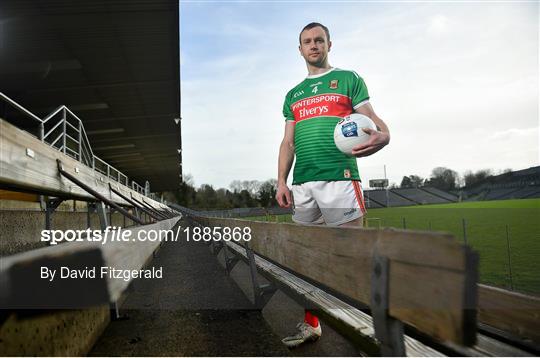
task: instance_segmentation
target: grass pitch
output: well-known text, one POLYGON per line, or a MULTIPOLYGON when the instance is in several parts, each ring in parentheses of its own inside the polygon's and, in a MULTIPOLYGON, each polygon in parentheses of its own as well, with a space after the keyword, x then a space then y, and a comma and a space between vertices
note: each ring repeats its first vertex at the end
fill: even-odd
MULTIPOLYGON (((540 294, 540 199, 486 201, 390 208, 368 209, 367 221, 368 227, 390 227, 449 232, 462 242, 466 242, 480 254, 480 282, 528 293, 540 294)), ((269 217, 271 221, 292 222, 290 215, 269 217)), ((266 220, 266 217, 252 219, 266 220)))

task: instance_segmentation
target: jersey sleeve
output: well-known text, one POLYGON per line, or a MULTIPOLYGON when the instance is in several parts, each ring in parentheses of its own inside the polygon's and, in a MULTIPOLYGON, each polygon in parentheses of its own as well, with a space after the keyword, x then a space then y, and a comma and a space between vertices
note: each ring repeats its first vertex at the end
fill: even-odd
POLYGON ((363 79, 355 72, 353 72, 352 94, 351 99, 353 108, 356 109, 366 103, 370 99, 367 87, 363 79))
POLYGON ((285 98, 285 100, 283 106, 283 116, 284 116, 286 121, 295 121, 294 116, 291 110, 291 104, 290 97, 290 93, 288 93, 285 98))

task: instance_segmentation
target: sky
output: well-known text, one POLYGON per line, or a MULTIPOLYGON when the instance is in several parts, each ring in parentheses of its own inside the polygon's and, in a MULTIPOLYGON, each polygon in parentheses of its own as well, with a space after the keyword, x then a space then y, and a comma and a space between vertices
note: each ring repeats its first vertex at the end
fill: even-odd
POLYGON ((374 155, 356 160, 365 187, 370 179, 387 178, 399 185, 403 176, 412 174, 427 178, 434 167, 448 167, 462 174, 468 170, 492 169, 496 172, 509 168, 515 170, 539 165, 539 2, 400 2, 312 1, 236 2, 180 1, 181 110, 183 173, 192 175, 196 186, 211 184, 216 188, 227 187, 234 180, 265 180, 277 177, 278 151, 285 127, 282 109, 285 94, 308 75, 305 63, 298 53, 298 35, 303 26, 312 21, 323 23, 329 28, 333 45, 329 57, 331 66, 356 71, 366 82, 374 110, 387 124, 391 133, 391 143, 374 155))

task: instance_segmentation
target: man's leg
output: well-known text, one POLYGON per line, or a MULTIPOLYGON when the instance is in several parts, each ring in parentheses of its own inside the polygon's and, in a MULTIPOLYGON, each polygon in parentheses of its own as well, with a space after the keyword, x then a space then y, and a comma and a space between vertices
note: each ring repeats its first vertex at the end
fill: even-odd
MULTIPOLYGON (((299 224, 306 225, 324 225, 324 219, 315 199, 312 197, 312 183, 308 182, 300 185, 293 185, 292 192, 293 192, 294 210, 293 221, 299 224)), ((281 340, 289 348, 294 348, 306 342, 317 340, 321 336, 322 332, 318 318, 309 311, 305 310, 304 322, 298 323, 296 327, 297 332, 281 340)))
POLYGON ((318 182, 317 186, 314 188, 313 193, 324 217, 324 221, 330 226, 346 226, 363 227, 363 217, 366 212, 361 185, 359 181, 342 181, 318 182))
POLYGON ((324 219, 320 209, 312 195, 311 187, 311 183, 307 182, 299 185, 292 185, 293 209, 293 213, 292 220, 296 223, 302 225, 324 225, 324 219))
MULTIPOLYGON (((312 209, 314 207, 320 208, 321 215, 327 224, 334 226, 363 227, 363 216, 366 211, 364 203, 362 190, 359 181, 336 181, 328 182, 320 181, 304 184, 296 190, 302 189, 298 194, 299 202, 312 209)), ((296 347, 305 342, 310 341, 315 341, 321 336, 322 332, 318 317, 308 310, 305 313, 304 322, 298 325, 299 333, 283 339, 283 343, 292 348, 296 347)), ((294 192, 295 206, 297 202, 296 197, 296 192, 294 192)), ((303 223, 302 220, 295 219, 296 222, 303 223)), ((316 215, 306 215, 312 218, 316 215)), ((317 210, 317 217, 319 214, 319 210, 317 210)))
POLYGON ((363 224, 364 217, 363 216, 354 220, 344 223, 338 226, 345 227, 362 227, 364 226, 364 222, 363 224))
POLYGON ((319 325, 319 321, 317 317, 310 311, 306 309, 305 312, 305 316, 304 321, 314 327, 316 327, 319 325))
POLYGON ((283 339, 282 342, 289 348, 295 348, 306 342, 312 342, 318 340, 321 336, 322 332, 320 324, 318 318, 312 313, 308 310, 305 310, 304 322, 297 324, 297 333, 294 334, 283 339))
MULTIPOLYGON (((359 181, 345 181, 341 182, 315 182, 310 186, 311 194, 321 208, 325 221, 329 223, 338 222, 337 226, 348 227, 363 227, 363 216, 366 212, 364 203, 362 190, 359 181)), ((307 330, 312 340, 318 339, 322 333, 318 317, 308 310, 305 313, 304 323, 308 325, 307 330)), ((308 340, 304 340, 299 344, 308 340)))

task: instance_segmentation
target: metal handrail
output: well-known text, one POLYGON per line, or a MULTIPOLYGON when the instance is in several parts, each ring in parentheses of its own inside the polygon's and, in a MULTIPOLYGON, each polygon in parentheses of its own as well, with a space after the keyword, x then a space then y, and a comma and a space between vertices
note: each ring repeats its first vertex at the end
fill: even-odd
MULTIPOLYGON (((117 169, 101 159, 94 154, 81 119, 67 107, 64 104, 58 107, 50 113, 43 119, 40 118, 1 92, 0 93, 0 98, 17 109, 39 122, 39 139, 60 151, 66 153, 66 151, 73 153, 75 159, 97 171, 102 173, 110 179, 117 181, 119 183, 129 187, 129 178, 117 169), (62 118, 46 133, 44 125, 61 112, 63 112, 62 118), (58 127, 62 126, 62 132, 51 142, 45 141, 58 127), (78 133, 79 139, 75 138, 67 133, 67 126, 78 133), (78 147, 77 151, 67 146, 66 139, 73 141, 78 147), (68 121, 68 114, 77 121, 78 127, 68 121), (96 168, 96 160, 104 166, 105 170, 96 168), (62 138, 61 144, 59 148, 56 145, 62 138), (111 176, 111 171, 116 172, 116 176, 111 176)), ((131 185, 132 189, 141 194, 145 192, 144 187, 132 180, 131 185)))
POLYGON ((64 109, 65 106, 61 105, 63 106, 60 106, 44 118, 42 122, 45 123, 47 122, 63 109, 64 109))
POLYGON ((55 130, 63 123, 61 121, 59 122, 55 125, 45 134, 44 135, 42 139, 43 141, 46 138, 55 130))
POLYGON ((82 134, 86 140, 84 143, 87 145, 87 150, 88 148, 90 153, 94 158, 94 154, 87 138, 87 135, 84 126, 83 127, 81 122, 81 124, 82 134))
POLYGON ((144 187, 143 187, 134 181, 132 181, 132 189, 141 194, 145 193, 144 192, 144 187))
POLYGON ((67 133, 63 135, 67 136, 65 137, 73 141, 78 144, 79 142, 79 141, 68 134, 67 133))
POLYGON ((51 143, 49 144, 53 147, 55 147, 55 145, 58 141, 58 140, 62 139, 63 135, 63 133, 59 133, 61 134, 51 143))
POLYGON ((10 104, 14 107, 18 109, 29 116, 33 119, 41 123, 43 122, 40 118, 14 101, 4 94, 5 93, 0 92, 0 97, 10 104))
POLYGON ((72 124, 71 123, 66 121, 67 126, 68 125, 74 130, 78 132, 79 132, 78 128, 77 128, 72 124))

